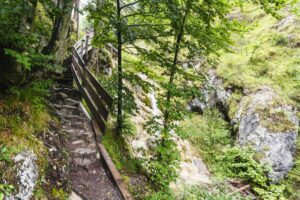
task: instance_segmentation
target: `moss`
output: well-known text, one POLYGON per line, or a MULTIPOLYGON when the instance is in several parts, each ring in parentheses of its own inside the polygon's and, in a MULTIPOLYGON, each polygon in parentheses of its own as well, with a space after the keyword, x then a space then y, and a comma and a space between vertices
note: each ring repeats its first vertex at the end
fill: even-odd
POLYGON ((256 108, 256 112, 259 113, 260 119, 260 123, 261 125, 269 130, 274 133, 283 133, 291 131, 297 131, 297 127, 296 126, 291 120, 287 113, 283 110, 279 108, 270 107, 262 106, 257 106, 256 108))
POLYGON ((104 145, 111 157, 118 170, 120 170, 127 173, 135 173, 139 171, 140 169, 140 162, 137 160, 132 158, 132 156, 124 141, 124 138, 122 137, 117 136, 115 130, 113 126, 112 120, 108 121, 108 125, 106 133, 103 137, 102 140, 103 145, 104 145))
MULTIPOLYGON (((24 150, 33 150, 37 158, 37 163, 39 171, 39 178, 34 191, 34 195, 33 199, 45 199, 49 194, 46 185, 48 184, 45 178, 48 173, 48 168, 50 159, 47 148, 45 147, 41 138, 45 132, 49 131, 49 124, 50 120, 53 122, 57 121, 54 117, 49 114, 48 109, 45 102, 45 98, 49 95, 48 90, 51 82, 43 81, 38 81, 22 88, 15 88, 11 89, 10 93, 1 96, 0 105, 0 147, 6 146, 10 151, 9 157, 11 158, 18 153, 24 150)), ((0 160, 0 174, 2 178, 1 183, 4 179, 15 186, 16 186, 15 173, 16 175, 16 169, 13 163, 4 163, 0 160)))
POLYGON ((102 64, 103 63, 107 64, 109 68, 113 68, 114 66, 114 58, 113 60, 112 55, 107 49, 103 48, 104 49, 101 49, 99 56, 100 63, 102 64))

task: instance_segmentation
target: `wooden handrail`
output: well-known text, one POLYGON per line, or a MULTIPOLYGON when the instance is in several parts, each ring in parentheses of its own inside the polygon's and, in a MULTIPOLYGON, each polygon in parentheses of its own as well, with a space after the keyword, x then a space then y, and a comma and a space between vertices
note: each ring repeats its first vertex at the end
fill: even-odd
MULTIPOLYGON (((88 58, 88 53, 92 48, 91 41, 94 34, 88 34, 79 40, 72 48, 72 61, 71 70, 76 84, 92 115, 92 126, 94 130, 95 136, 96 141, 98 149, 101 155, 101 159, 106 169, 109 173, 121 196, 125 200, 132 200, 132 198, 126 187, 122 181, 121 176, 114 165, 105 148, 98 139, 100 135, 104 134, 106 130, 106 125, 109 113, 112 107, 113 99, 91 72, 87 67, 85 62, 88 58)), ((110 44, 107 45, 111 52, 115 53, 118 51, 110 44)))
POLYGON ((92 116, 97 122, 103 135, 105 133, 106 125, 107 120, 109 111, 111 108, 113 100, 112 98, 99 82, 93 75, 87 67, 85 61, 88 57, 88 53, 91 48, 92 50, 91 42, 92 35, 87 35, 84 37, 73 46, 72 50, 73 54, 71 70, 74 76, 77 85, 80 92, 93 116, 92 116))

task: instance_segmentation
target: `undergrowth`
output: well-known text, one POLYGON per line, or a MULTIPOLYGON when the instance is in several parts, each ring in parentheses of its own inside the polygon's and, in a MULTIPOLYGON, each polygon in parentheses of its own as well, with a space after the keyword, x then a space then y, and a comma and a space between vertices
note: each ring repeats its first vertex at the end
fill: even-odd
POLYGON ((45 189, 46 180, 45 179, 48 167, 48 153, 47 149, 39 138, 44 132, 48 131, 50 120, 56 120, 49 114, 45 99, 50 95, 49 91, 52 81, 48 80, 40 80, 21 87, 13 87, 8 91, 0 95, 0 135, 1 133, 0 142, 1 153, 0 160, 0 174, 1 178, 0 183, 0 193, 7 193, 13 191, 11 186, 15 186, 15 176, 16 172, 12 159, 14 155, 25 150, 33 150, 37 158, 37 163, 39 171, 39 178, 36 185, 33 198, 36 199, 43 199, 47 196, 51 195, 45 189))
MULTIPOLYGON (((251 185, 251 190, 261 199, 285 199, 290 196, 295 196, 294 199, 297 199, 297 193, 291 192, 298 187, 299 180, 299 166, 297 161, 295 167, 290 174, 285 184, 270 184, 271 180, 268 179, 267 174, 271 168, 266 165, 262 165, 257 158, 257 153, 249 147, 231 146, 230 134, 227 123, 223 120, 218 112, 213 110, 209 111, 205 111, 202 116, 192 114, 192 115, 181 123, 179 127, 178 134, 182 137, 190 140, 194 148, 201 156, 215 177, 221 181, 230 178, 235 179, 239 179, 251 185), (296 185, 291 186, 294 181, 296 185)), ((219 199, 227 199, 221 195, 219 199)), ((207 196, 207 199, 215 199, 210 197, 207 196)))
POLYGON ((230 133, 228 124, 224 121, 217 110, 206 110, 203 116, 198 116, 200 115, 193 114, 180 123, 180 125, 177 131, 177 134, 182 137, 189 140, 201 156, 207 165, 209 166, 210 170, 215 171, 218 166, 217 156, 222 155, 223 153, 223 147, 230 146, 231 142, 230 133))

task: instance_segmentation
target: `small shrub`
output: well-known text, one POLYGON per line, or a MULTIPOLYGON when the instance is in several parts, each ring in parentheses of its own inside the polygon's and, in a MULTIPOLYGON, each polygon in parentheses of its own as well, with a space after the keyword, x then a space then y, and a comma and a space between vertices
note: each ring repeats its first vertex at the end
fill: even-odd
POLYGON ((12 185, 4 184, 0 184, 0 200, 2 200, 5 198, 3 197, 9 195, 13 192, 14 188, 12 185))
POLYGON ((182 195, 180 199, 185 200, 245 200, 249 198, 242 197, 240 194, 234 194, 236 193, 231 194, 228 190, 228 188, 225 188, 224 185, 216 184, 215 186, 214 184, 214 189, 215 190, 211 191, 207 188, 202 187, 194 186, 185 187, 185 188, 182 195))
POLYGON ((153 157, 145 162, 146 167, 149 178, 152 183, 157 190, 162 190, 162 191, 166 190, 171 182, 176 180, 177 176, 177 170, 179 158, 179 153, 177 149, 176 145, 172 140, 168 139, 157 140, 157 144, 155 148, 155 152, 153 157))
POLYGON ((271 170, 268 166, 260 164, 259 162, 254 159, 256 152, 248 147, 243 148, 237 147, 232 147, 224 150, 224 154, 218 158, 220 162, 222 172, 224 176, 241 179, 251 184, 252 189, 260 198, 265 199, 275 200, 280 199, 285 199, 283 194, 285 187, 281 185, 271 184, 266 174, 271 170))
POLYGON ((149 195, 144 199, 148 200, 174 200, 175 198, 171 191, 169 190, 165 190, 163 191, 155 192, 149 195))
POLYGON ((130 115, 126 113, 123 118, 123 134, 131 136, 135 136, 137 134, 137 130, 135 125, 132 121, 131 119, 131 115, 130 115))

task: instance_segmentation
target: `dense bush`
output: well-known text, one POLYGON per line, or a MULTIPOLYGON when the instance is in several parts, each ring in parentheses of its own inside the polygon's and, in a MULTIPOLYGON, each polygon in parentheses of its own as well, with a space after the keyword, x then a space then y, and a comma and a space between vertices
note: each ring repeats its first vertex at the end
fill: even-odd
POLYGON ((237 147, 226 148, 223 155, 219 157, 219 162, 223 166, 218 169, 227 177, 238 178, 247 182, 251 185, 252 189, 260 198, 265 199, 285 199, 283 194, 285 187, 281 185, 271 184, 267 176, 267 172, 272 169, 266 165, 262 165, 259 161, 255 160, 255 156, 257 153, 249 147, 244 147, 244 148, 235 146, 237 147))

